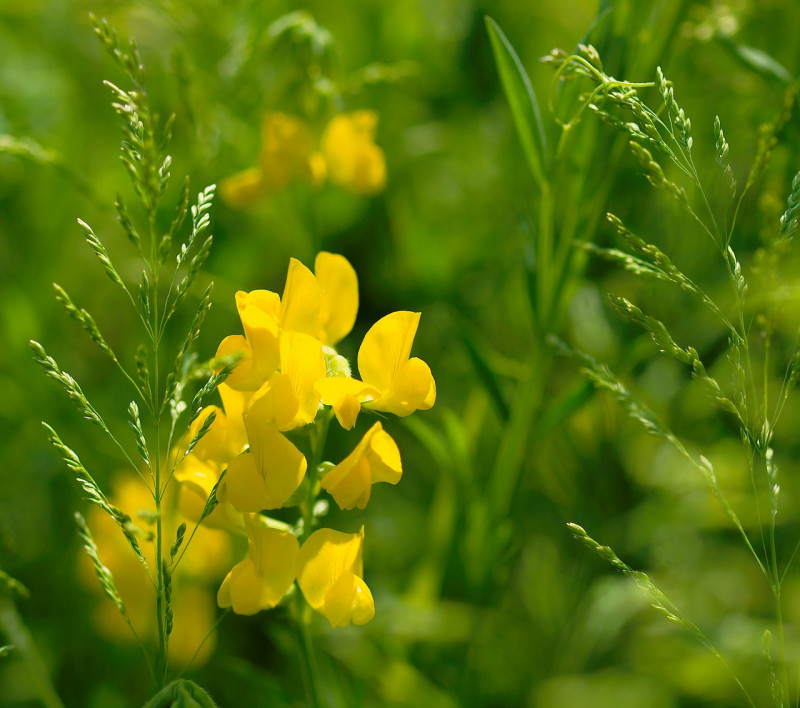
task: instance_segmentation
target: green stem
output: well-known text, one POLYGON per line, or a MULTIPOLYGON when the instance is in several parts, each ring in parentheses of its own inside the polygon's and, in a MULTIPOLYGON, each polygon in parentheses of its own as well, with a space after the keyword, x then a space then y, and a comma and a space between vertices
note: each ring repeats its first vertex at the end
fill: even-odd
POLYGON ((36 690, 38 696, 45 708, 65 708, 52 684, 31 637, 11 599, 0 595, 0 627, 13 645, 27 668, 36 690))
POLYGON ((298 635, 298 644, 303 665, 303 673, 309 708, 319 708, 321 704, 319 697, 319 691, 318 666, 310 630, 311 609, 297 593, 295 597, 296 603, 296 624, 298 635))

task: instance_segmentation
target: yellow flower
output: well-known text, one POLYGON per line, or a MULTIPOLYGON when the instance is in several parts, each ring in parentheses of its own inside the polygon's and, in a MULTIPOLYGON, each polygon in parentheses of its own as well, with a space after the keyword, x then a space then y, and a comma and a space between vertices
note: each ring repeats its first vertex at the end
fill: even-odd
POLYGON ((315 338, 325 345, 333 346, 349 333, 354 324, 358 308, 358 287, 356 273, 344 256, 320 251, 315 260, 316 275, 297 259, 291 258, 282 297, 268 290, 242 291, 236 293, 237 307, 245 334, 226 337, 219 346, 216 356, 217 360, 233 355, 241 356, 227 382, 231 387, 240 390, 254 391, 272 377, 276 370, 283 369, 285 362, 281 341, 285 332, 299 332, 315 338))
POLYGON ((362 553, 364 530, 363 526, 357 534, 348 534, 325 528, 315 531, 301 546, 297 559, 297 580, 306 600, 312 608, 326 617, 333 627, 341 627, 352 623, 360 626, 370 621, 375 613, 373 596, 363 579, 363 566, 362 553))
POLYGON ((395 442, 382 428, 380 422, 376 422, 364 436, 353 452, 326 474, 321 481, 321 486, 332 494, 340 509, 364 508, 369 500, 372 484, 383 482, 396 485, 402 475, 402 468, 399 450, 395 442))
POLYGON ((289 590, 295 579, 295 569, 299 543, 291 533, 264 525, 257 514, 245 514, 244 519, 249 542, 247 557, 233 567, 222 582, 217 595, 218 605, 223 608, 232 607, 236 614, 251 615, 276 606, 289 590))
POLYGON ((383 317, 366 334, 358 353, 358 366, 363 382, 347 377, 328 377, 317 382, 316 387, 324 404, 332 406, 341 425, 347 429, 353 428, 361 403, 371 409, 406 416, 417 410, 426 410, 433 406, 436 396, 435 381, 427 364, 417 357, 408 358, 418 326, 420 313, 401 311, 383 317))
POLYGON ((277 112, 265 114, 262 125, 262 145, 258 167, 251 167, 220 182, 220 194, 225 202, 236 208, 243 208, 251 205, 264 195, 276 192, 301 179, 318 186, 327 178, 333 183, 360 194, 372 194, 382 191, 386 182, 386 167, 384 153, 374 142, 378 118, 373 111, 362 110, 334 116, 323 133, 319 153, 313 150, 314 140, 307 124, 297 117, 277 112))
POLYGON ((265 114, 262 125, 262 145, 259 167, 250 168, 222 181, 220 185, 220 194, 227 203, 238 208, 249 206, 265 193, 271 193, 281 190, 296 180, 305 179, 318 184, 324 177, 324 166, 320 164, 318 156, 312 154, 312 140, 310 131, 305 122, 294 116, 276 112, 265 114))
POLYGON ((362 110, 347 114, 337 115, 331 120, 324 133, 322 140, 322 152, 327 165, 327 175, 331 182, 341 185, 357 193, 370 194, 379 192, 384 188, 386 181, 386 168, 384 153, 374 142, 378 119, 376 114, 371 111, 362 110))

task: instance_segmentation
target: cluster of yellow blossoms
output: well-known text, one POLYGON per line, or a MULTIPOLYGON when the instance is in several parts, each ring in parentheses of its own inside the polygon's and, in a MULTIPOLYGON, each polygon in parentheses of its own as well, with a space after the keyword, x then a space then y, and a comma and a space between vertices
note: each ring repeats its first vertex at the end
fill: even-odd
POLYGON ((386 182, 386 168, 384 153, 374 142, 378 116, 372 111, 362 110, 336 115, 325 127, 317 148, 309 126, 298 117, 281 113, 268 113, 264 118, 262 128, 262 144, 259 165, 232 176, 221 183, 220 194, 225 201, 234 207, 246 207, 262 196, 279 191, 294 182, 304 180, 315 185, 321 185, 325 180, 360 194, 373 194, 382 190, 386 182))
POLYGON ((329 493, 341 509, 365 508, 374 482, 398 483, 402 473, 400 454, 395 442, 377 421, 339 464, 324 462, 320 442, 333 415, 345 430, 353 429, 361 408, 403 416, 432 406, 437 392, 429 366, 410 354, 419 321, 419 313, 395 312, 379 320, 366 334, 357 355, 361 380, 352 377, 348 362, 334 348, 352 330, 358 307, 358 286, 355 272, 345 257, 321 251, 316 258, 314 274, 298 260, 291 259, 283 295, 264 290, 237 293, 236 302, 244 333, 224 338, 217 351, 217 361, 238 357, 234 370, 220 388, 224 410, 213 405, 203 410, 194 423, 194 434, 212 413, 216 415, 206 434, 176 470, 175 477, 181 484, 180 507, 187 516, 198 518, 206 499, 216 484, 219 505, 206 521, 211 525, 230 527, 240 517, 249 541, 248 555, 227 574, 217 595, 219 605, 247 615, 276 606, 296 581, 309 605, 337 626, 366 623, 375 614, 372 596, 362 577, 363 528, 353 535, 326 528, 313 530, 313 508, 321 488, 329 493), (293 505, 304 509, 303 520, 292 528, 259 513, 293 505), (296 444, 309 439, 311 464, 296 444))

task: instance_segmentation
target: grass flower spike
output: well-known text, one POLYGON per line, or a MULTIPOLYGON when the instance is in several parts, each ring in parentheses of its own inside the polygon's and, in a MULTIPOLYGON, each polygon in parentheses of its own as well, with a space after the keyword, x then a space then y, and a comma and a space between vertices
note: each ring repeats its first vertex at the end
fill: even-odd
POLYGON ((362 577, 363 573, 362 555, 364 532, 363 526, 357 534, 348 534, 325 528, 315 531, 300 548, 297 561, 297 580, 307 602, 315 610, 325 616, 333 627, 342 627, 351 623, 361 625, 371 621, 375 612, 373 597, 362 577))
POLYGON ((402 468, 399 450, 393 439, 384 431, 380 422, 376 422, 364 436, 352 453, 327 473, 321 481, 322 487, 332 495, 341 509, 364 508, 369 500, 372 483, 385 482, 396 485, 402 475, 402 468))
POLYGON ((225 578, 218 592, 217 600, 220 607, 224 608, 231 607, 236 614, 250 615, 276 606, 286 594, 294 582, 298 545, 296 538, 289 532, 261 525, 258 515, 247 513, 244 517, 249 543, 247 558, 235 565, 225 578))

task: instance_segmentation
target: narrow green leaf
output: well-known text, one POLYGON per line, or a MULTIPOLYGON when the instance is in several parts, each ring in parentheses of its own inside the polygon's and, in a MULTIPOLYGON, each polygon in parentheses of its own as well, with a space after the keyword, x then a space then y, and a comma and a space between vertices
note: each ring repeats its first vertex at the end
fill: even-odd
POLYGON ((726 35, 718 34, 714 38, 743 65, 763 77, 774 80, 786 86, 791 85, 793 78, 789 71, 781 64, 765 52, 756 48, 738 43, 726 35))
POLYGON ((516 128, 529 166, 538 185, 542 188, 548 183, 547 172, 547 146, 545 134, 537 99, 529 78, 516 52, 496 22, 486 15, 485 21, 499 75, 511 110, 516 128))

